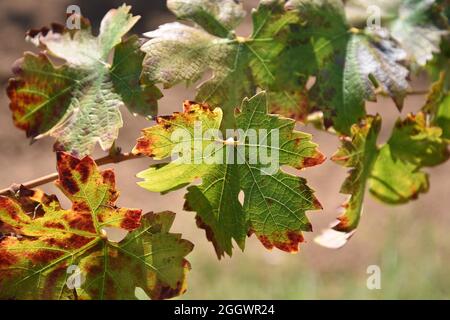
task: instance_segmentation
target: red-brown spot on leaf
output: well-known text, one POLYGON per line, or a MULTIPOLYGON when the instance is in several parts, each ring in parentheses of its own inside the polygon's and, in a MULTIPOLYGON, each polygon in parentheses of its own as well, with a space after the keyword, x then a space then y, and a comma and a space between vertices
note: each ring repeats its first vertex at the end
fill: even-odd
POLYGON ((111 169, 107 169, 102 172, 103 182, 113 187, 115 186, 115 175, 113 170, 111 169))
POLYGON ((314 195, 313 197, 313 204, 314 208, 322 210, 320 209, 323 209, 323 207, 319 201, 314 195))
POLYGON ((78 212, 82 212, 87 213, 85 212, 90 212, 90 210, 91 210, 86 202, 76 201, 73 203, 72 210, 78 212))
POLYGON ((303 168, 307 167, 310 167, 318 165, 324 162, 326 158, 325 157, 322 153, 318 152, 317 151, 317 155, 314 157, 307 157, 303 159, 301 168, 302 166, 303 168))
POLYGON ((64 152, 58 152, 57 155, 58 169, 69 169, 74 170, 76 167, 80 162, 78 158, 73 156, 68 153, 64 152))
MULTIPOLYGON (((153 291, 150 297, 155 300, 168 299, 175 297, 186 292, 185 280, 183 275, 183 279, 177 281, 174 287, 172 287, 169 285, 160 281, 157 282, 153 291)), ((181 263, 184 270, 190 270, 191 266, 189 262, 184 258, 181 263)))
POLYGON ((80 179, 82 183, 86 183, 91 173, 91 167, 86 161, 81 161, 77 167, 77 170, 80 174, 80 179))
POLYGON ((288 252, 297 252, 299 244, 305 240, 300 232, 301 231, 290 231, 286 234, 272 234, 270 239, 265 235, 257 235, 258 238, 264 246, 266 248, 270 250, 275 247, 283 251, 288 252), (277 240, 271 240, 273 239, 279 239, 277 240))
POLYGON ((63 249, 75 249, 80 248, 88 243, 93 239, 91 238, 90 238, 74 234, 67 238, 48 238, 43 240, 49 245, 63 249))
POLYGON ((28 255, 30 260, 34 263, 37 264, 42 264, 47 263, 60 257, 64 253, 61 251, 54 250, 40 249, 36 250, 38 251, 33 252, 28 255))
POLYGON ((64 279, 66 274, 66 264, 62 263, 60 266, 53 270, 46 276, 44 286, 42 292, 42 298, 45 299, 51 299, 54 297, 54 293, 57 288, 58 284, 58 282, 64 279))
MULTIPOLYGON (((302 234, 299 232, 293 231, 289 231, 287 234, 287 236, 289 240, 288 244, 289 252, 293 252, 298 251, 298 245, 303 242, 304 242, 304 238, 302 234)), ((312 230, 312 225, 310 228, 311 232, 312 230)))
POLYGON ((18 217, 15 207, 14 209, 14 204, 13 200, 3 196, 0 196, 0 209, 6 211, 6 212, 10 217, 16 221, 20 221, 19 216, 18 217))
POLYGON ((70 236, 66 241, 68 245, 67 247, 70 248, 74 248, 74 249, 83 247, 85 245, 91 241, 92 241, 92 238, 90 238, 82 236, 75 234, 74 234, 70 236))
POLYGON ((311 223, 309 222, 305 224, 305 231, 310 232, 314 231, 313 230, 313 227, 311 223))
POLYGON ((420 193, 418 189, 417 191, 417 188, 413 187, 412 189, 411 187, 411 193, 410 197, 413 201, 414 200, 418 199, 419 193, 420 193))
POLYGON ((0 247, 0 267, 8 267, 13 265, 18 262, 18 257, 15 255, 11 253, 4 250, 0 247))
POLYGON ((204 222, 200 217, 199 215, 196 215, 195 220, 196 218, 196 223, 198 228, 205 230, 205 233, 208 241, 210 241, 213 245, 215 249, 218 259, 222 259, 221 258, 223 254, 221 254, 222 250, 217 242, 215 238, 214 233, 210 226, 205 223, 204 222))
POLYGON ((274 246, 267 236, 263 235, 259 235, 257 236, 260 241, 263 245, 264 247, 270 250, 273 249, 274 246))
POLYGON ((185 112, 189 112, 191 110, 192 106, 196 105, 197 103, 194 101, 185 100, 183 104, 183 111, 185 112))
POLYGON ((349 225, 349 219, 347 216, 343 215, 337 218, 338 222, 333 228, 334 230, 344 232, 348 232, 352 230, 349 230, 350 226, 349 225))
POLYGON ((142 214, 142 210, 128 210, 126 211, 124 220, 122 221, 120 227, 126 230, 131 231, 137 229, 140 225, 141 218, 142 214))
POLYGON ((62 187, 70 194, 75 194, 79 192, 80 190, 78 185, 74 179, 71 171, 67 168, 59 168, 59 182, 62 187))
POLYGON ((50 221, 48 221, 44 223, 44 227, 56 229, 64 229, 64 225, 62 223, 58 222, 50 221))
POLYGON ((75 217, 71 219, 70 219, 69 223, 70 227, 76 229, 94 233, 96 232, 92 219, 90 214, 80 214, 75 217))
POLYGON ((154 156, 153 155, 153 152, 151 147, 152 143, 152 141, 149 137, 145 137, 145 136, 137 139, 137 143, 134 149, 135 151, 133 152, 136 152, 140 154, 144 154, 150 157, 154 156))
POLYGON ((175 288, 172 288, 171 286, 164 284, 159 283, 157 284, 158 288, 158 292, 153 295, 151 299, 158 300, 169 299, 173 297, 177 296, 182 293, 182 286, 180 281, 177 281, 175 288))

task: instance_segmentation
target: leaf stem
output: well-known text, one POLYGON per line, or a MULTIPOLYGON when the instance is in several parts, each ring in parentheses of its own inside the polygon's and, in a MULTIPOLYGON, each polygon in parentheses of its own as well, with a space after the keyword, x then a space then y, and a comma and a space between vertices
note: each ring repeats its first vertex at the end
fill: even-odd
MULTIPOLYGON (((124 153, 118 152, 120 153, 112 153, 99 159, 95 160, 98 166, 114 163, 118 163, 130 160, 141 158, 144 156, 140 155, 135 155, 131 153, 124 153)), ((34 188, 38 186, 43 185, 56 180, 58 178, 58 174, 56 172, 19 184, 27 188, 34 188)), ((12 191, 16 190, 17 184, 13 184, 13 185, 7 188, 0 190, 0 195, 5 195, 12 191)))

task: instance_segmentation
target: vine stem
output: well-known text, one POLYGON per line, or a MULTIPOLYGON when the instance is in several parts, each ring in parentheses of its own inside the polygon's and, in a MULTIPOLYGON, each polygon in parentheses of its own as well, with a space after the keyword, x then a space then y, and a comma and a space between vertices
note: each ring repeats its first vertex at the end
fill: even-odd
POLYGON ((414 96, 419 95, 426 95, 430 92, 427 90, 413 90, 415 91, 408 92, 408 95, 414 96))
MULTIPOLYGON (((103 157, 96 160, 95 161, 97 164, 99 166, 107 164, 118 163, 130 160, 141 158, 144 156, 142 155, 135 155, 131 153, 122 153, 111 153, 108 155, 103 157)), ((58 178, 58 173, 55 172, 20 184, 21 185, 27 188, 34 188, 48 183, 54 181, 58 178)), ((5 195, 14 190, 16 185, 18 184, 14 184, 7 188, 0 190, 0 195, 5 195)))

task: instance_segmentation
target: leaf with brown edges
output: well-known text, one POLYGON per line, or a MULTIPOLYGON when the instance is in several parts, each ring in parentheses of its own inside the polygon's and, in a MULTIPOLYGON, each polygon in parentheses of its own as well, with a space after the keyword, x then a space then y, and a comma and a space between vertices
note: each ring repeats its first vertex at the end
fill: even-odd
POLYGON ((192 243, 182 239, 180 235, 168 233, 175 214, 168 212, 155 214, 150 213, 142 217, 140 209, 117 208, 116 203, 119 194, 115 187, 115 179, 113 170, 100 171, 91 157, 86 157, 80 160, 66 153, 58 153, 58 167, 59 179, 56 184, 71 201, 73 206, 69 209, 64 209, 56 197, 47 195, 37 190, 31 190, 21 187, 17 193, 8 197, 0 196, 0 231, 4 233, 9 232, 14 234, 0 239, 0 299, 63 299, 77 297, 81 299, 133 299, 136 286, 142 287, 153 299, 170 298, 185 291, 185 276, 190 264, 183 258, 192 250, 192 243), (117 243, 107 240, 106 227, 120 228, 130 232, 123 241, 117 243), (80 273, 80 287, 69 287, 71 273, 76 269, 80 273))
POLYGON ((299 170, 321 164, 325 158, 312 141, 311 135, 295 130, 295 120, 269 114, 265 91, 248 99, 244 99, 240 108, 234 115, 238 130, 237 136, 232 135, 222 136, 219 129, 223 120, 221 108, 211 109, 208 105, 186 101, 184 107, 184 112, 158 118, 155 126, 143 130, 143 134, 138 140, 134 152, 144 154, 158 160, 168 159, 180 151, 180 140, 184 142, 183 155, 163 165, 159 164, 139 173, 137 177, 145 179, 138 184, 148 190, 155 192, 167 192, 189 185, 185 203, 185 210, 196 212, 197 225, 206 231, 207 238, 212 242, 219 258, 227 254, 231 257, 233 249, 233 239, 243 251, 246 237, 254 233, 267 249, 277 248, 287 252, 296 252, 303 239, 303 231, 310 232, 312 228, 305 211, 322 209, 322 207, 304 178, 287 172, 281 166, 287 166, 299 170), (252 141, 247 133, 257 132, 260 137, 252 141), (202 178, 202 184, 193 185, 194 180, 202 178), (238 200, 241 190, 244 194, 244 201, 238 200), (201 136, 195 136, 200 131, 201 136), (201 123, 201 128, 196 127, 201 123))
POLYGON ((157 101, 161 96, 160 90, 151 83, 140 82, 140 77, 144 55, 139 49, 140 43, 137 37, 121 40, 140 18, 129 13, 131 7, 125 5, 108 12, 102 20, 99 35, 94 37, 88 20, 80 17, 82 27, 78 30, 71 30, 61 25, 54 24, 49 28, 28 31, 27 39, 42 50, 39 54, 27 52, 15 64, 13 68, 14 77, 9 81, 7 91, 15 125, 26 132, 27 136, 36 139, 45 136, 54 136, 58 143, 58 150, 64 150, 80 156, 91 154, 97 142, 105 151, 111 147, 123 124, 120 107, 126 105, 133 114, 156 115, 157 101), (112 62, 108 59, 114 51, 112 62))

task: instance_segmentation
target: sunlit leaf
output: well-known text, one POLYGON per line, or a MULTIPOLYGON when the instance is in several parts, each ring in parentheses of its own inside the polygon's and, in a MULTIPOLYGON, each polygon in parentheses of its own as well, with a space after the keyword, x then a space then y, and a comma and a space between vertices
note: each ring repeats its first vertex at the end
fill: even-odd
POLYGON ((304 179, 285 172, 279 166, 288 166, 296 169, 300 169, 320 164, 325 159, 311 140, 311 135, 294 130, 294 120, 267 114, 266 96, 264 92, 243 101, 240 110, 235 113, 235 123, 242 132, 236 137, 230 136, 222 137, 219 130, 222 119, 222 110, 218 108, 211 110, 208 105, 185 102, 184 113, 177 113, 169 117, 159 117, 155 126, 145 129, 133 152, 144 154, 157 159, 166 159, 179 152, 179 140, 186 142, 187 147, 181 156, 164 165, 156 165, 138 174, 143 180, 139 185, 153 192, 167 192, 193 183, 196 179, 201 178, 203 183, 196 185, 191 185, 186 196, 185 209, 197 212, 196 220, 199 227, 205 229, 207 237, 213 243, 219 258, 225 254, 232 255, 232 238, 243 250, 246 236, 254 233, 265 246, 270 249, 274 247, 290 252, 298 251, 298 243, 303 241, 302 231, 311 231, 311 226, 304 211, 322 208, 304 179), (253 142, 246 134, 253 130, 262 135, 253 142), (243 204, 239 200, 239 194, 242 190, 244 195, 243 204), (207 134, 209 129, 215 129, 216 135, 207 134), (185 136, 181 137, 178 130, 185 132, 185 136), (279 132, 279 139, 275 138, 279 132))
POLYGON ((397 121, 393 132, 388 142, 381 148, 379 156, 375 164, 371 174, 370 185, 370 192, 378 198, 385 202, 394 204, 406 202, 417 198, 420 193, 428 192, 429 187, 428 174, 421 170, 423 168, 437 165, 447 160, 449 155, 447 149, 447 144, 442 138, 442 129, 438 127, 428 127, 423 112, 416 115, 408 115, 407 119, 397 121))
MULTIPOLYGON (((286 45, 286 35, 290 25, 297 22, 297 15, 285 11, 283 7, 284 1, 276 0, 262 1, 252 13, 253 29, 252 34, 247 38, 236 36, 233 29, 243 16, 242 8, 232 0, 213 1, 209 0, 168 0, 168 6, 178 18, 191 20, 199 25, 193 27, 179 23, 162 24, 158 29, 144 34, 150 39, 141 47, 145 54, 143 77, 151 82, 163 83, 167 88, 181 82, 194 83, 212 69, 213 75, 199 86, 196 100, 208 103, 213 106, 220 106, 224 112, 223 128, 230 128, 234 126, 233 110, 240 105, 243 98, 255 95, 257 87, 281 93, 288 89, 281 87, 276 75, 279 57, 286 45)), ((284 104, 290 103, 293 110, 298 102, 289 92, 285 93, 287 99, 282 100, 284 104)))
POLYGON ((302 63, 298 65, 298 73, 309 74, 317 77, 314 85, 311 89, 310 96, 315 109, 323 111, 325 127, 333 126, 336 131, 349 135, 352 125, 365 115, 365 100, 375 101, 377 93, 382 92, 392 97, 397 107, 401 110, 408 87, 407 79, 408 71, 401 63, 406 57, 406 53, 396 45, 384 30, 372 31, 368 29, 360 30, 350 27, 347 22, 341 1, 331 0, 312 1, 290 0, 286 5, 289 9, 297 13, 305 23, 291 37, 300 44, 293 49, 297 52, 297 57, 302 63))
POLYGON ((185 274, 190 265, 184 258, 192 249, 192 244, 182 239, 180 235, 168 233, 175 214, 168 212, 155 214, 150 213, 142 217, 141 210, 120 208, 116 206, 118 192, 115 187, 114 171, 110 170, 99 171, 94 161, 89 156, 80 160, 66 153, 58 153, 58 165, 59 179, 56 184, 72 203, 71 209, 64 209, 56 197, 47 195, 38 190, 31 190, 21 187, 17 194, 8 197, 0 196, 0 231, 15 234, 0 239, 0 299, 64 299, 68 298, 91 299, 133 299, 136 286, 143 288, 153 299, 170 298, 185 291, 185 274), (105 227, 121 228, 130 232, 126 238, 119 243, 108 241, 105 227), (79 276, 78 281, 72 282, 71 277, 76 270, 79 276))
POLYGON ((213 1, 207 0, 168 0, 167 3, 168 8, 180 19, 189 20, 196 23, 209 33, 221 37, 227 37, 230 31, 239 25, 246 13, 242 6, 239 2, 227 0, 217 0, 213 1))
POLYGON ((430 115, 432 123, 437 126, 441 128, 443 132, 442 137, 450 140, 450 95, 449 91, 450 87, 450 75, 449 70, 440 74, 439 80, 435 82, 432 86, 429 94, 428 95, 427 102, 423 109, 426 113, 430 115))
POLYGON ((338 223, 332 226, 333 231, 327 230, 315 240, 320 244, 329 247, 339 247, 345 244, 358 226, 363 209, 364 195, 367 187, 375 197, 382 201, 391 204, 397 204, 404 203, 417 198, 420 194, 429 190, 428 174, 421 169, 434 166, 444 162, 449 158, 448 145, 442 135, 442 129, 436 126, 427 126, 425 114, 421 112, 416 115, 409 114, 406 119, 397 121, 391 136, 387 143, 378 148, 376 142, 381 123, 381 117, 367 117, 361 124, 352 126, 352 137, 342 137, 342 146, 332 158, 336 163, 352 168, 348 177, 344 182, 341 188, 342 193, 351 195, 349 199, 342 205, 343 213, 338 219, 338 223))
POLYGON ((122 119, 119 107, 126 104, 133 113, 153 116, 156 112, 156 100, 162 96, 159 90, 151 84, 141 84, 139 80, 143 55, 139 50, 138 39, 134 37, 122 42, 122 38, 140 18, 130 15, 130 7, 123 6, 108 12, 101 23, 100 33, 97 37, 92 34, 89 22, 81 17, 81 30, 70 30, 63 26, 53 24, 51 29, 31 30, 28 34, 28 39, 43 50, 40 54, 25 53, 24 57, 17 61, 13 69, 15 77, 10 80, 7 91, 11 101, 10 106, 16 126, 26 131, 27 136, 34 138, 50 135, 57 139, 59 147, 79 155, 91 154, 97 141, 104 150, 111 147, 122 125, 122 119), (109 58, 114 49, 116 49, 111 66, 109 58), (65 62, 61 65, 56 64, 61 58, 65 62))

